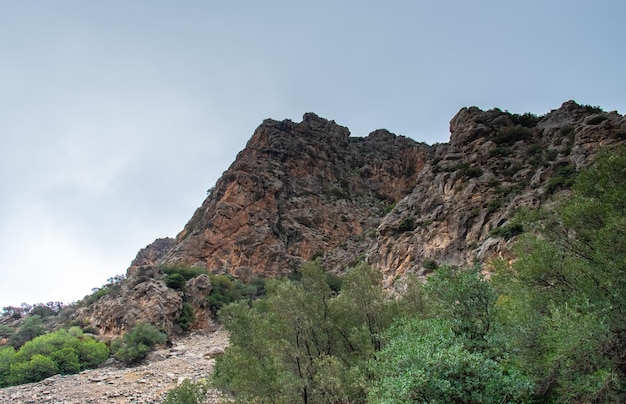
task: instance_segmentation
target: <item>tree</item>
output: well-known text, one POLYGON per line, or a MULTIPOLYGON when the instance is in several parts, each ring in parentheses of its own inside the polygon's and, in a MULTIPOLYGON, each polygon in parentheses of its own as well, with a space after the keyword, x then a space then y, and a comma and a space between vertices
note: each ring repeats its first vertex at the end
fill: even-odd
POLYGON ((304 403, 333 402, 365 402, 367 385, 366 364, 380 344, 379 335, 391 321, 393 302, 385 298, 380 281, 382 276, 368 266, 361 265, 350 270, 343 280, 339 295, 329 287, 329 282, 335 283, 315 261, 301 267, 299 281, 286 279, 267 282, 266 297, 254 302, 252 307, 243 301, 226 306, 218 313, 231 337, 230 346, 224 355, 217 359, 213 380, 218 387, 230 392, 241 402, 300 402, 304 403))
POLYGON ((15 349, 11 346, 0 347, 0 388, 5 387, 10 385, 9 382, 10 370, 11 366, 15 361, 15 349))
POLYGON ((15 334, 12 335, 9 339, 9 344, 13 346, 14 348, 18 348, 27 342, 40 335, 44 333, 42 326, 42 320, 40 316, 36 315, 31 315, 26 317, 24 321, 15 334))
POLYGON ((425 299, 430 317, 445 318, 449 320, 456 335, 464 338, 473 344, 482 345, 488 344, 487 337, 491 330, 494 322, 494 306, 497 296, 495 291, 490 283, 485 281, 479 266, 468 269, 460 269, 446 266, 439 269, 429 278, 425 288, 425 299))
POLYGON ((527 225, 531 232, 522 237, 515 247, 519 258, 510 266, 501 264, 500 275, 495 280, 501 295, 498 302, 502 327, 509 331, 512 346, 516 346, 519 365, 537 381, 537 393, 542 401, 605 402, 622 402, 626 400, 626 316, 626 301, 623 297, 626 293, 626 195, 626 149, 605 150, 598 155, 592 167, 580 173, 569 195, 538 214, 527 225))

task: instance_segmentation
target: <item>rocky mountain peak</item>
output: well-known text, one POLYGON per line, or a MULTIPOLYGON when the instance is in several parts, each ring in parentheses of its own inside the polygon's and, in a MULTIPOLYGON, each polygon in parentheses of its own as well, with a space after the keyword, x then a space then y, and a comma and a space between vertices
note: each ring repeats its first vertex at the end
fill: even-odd
POLYGON ((128 280, 117 296, 107 296, 77 315, 114 335, 139 318, 158 321, 166 329, 176 331, 175 322, 181 311, 184 298, 193 304, 201 324, 207 324, 206 296, 212 288, 206 277, 201 282, 187 285, 189 297, 165 287, 162 267, 181 265, 203 268, 209 273, 228 273, 246 282, 256 277, 274 277, 292 273, 306 260, 319 259, 327 270, 338 273, 363 260, 382 272, 389 288, 406 273, 425 274, 442 264, 467 265, 477 260, 487 263, 493 256, 507 256, 511 240, 520 230, 510 226, 511 215, 520 207, 538 207, 569 186, 577 170, 588 165, 601 147, 612 147, 626 141, 626 119, 622 115, 569 101, 544 116, 510 113, 496 108, 484 111, 476 107, 463 108, 450 120, 450 143, 427 145, 379 128, 365 137, 351 137, 349 129, 311 113, 305 114, 301 122, 265 120, 175 239, 160 239, 139 252, 128 271, 128 280))

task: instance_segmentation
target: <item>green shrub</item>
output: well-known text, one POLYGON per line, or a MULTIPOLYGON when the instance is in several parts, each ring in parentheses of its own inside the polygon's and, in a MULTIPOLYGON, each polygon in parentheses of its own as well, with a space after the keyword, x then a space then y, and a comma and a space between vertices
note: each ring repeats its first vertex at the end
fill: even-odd
MULTIPOLYGON (((207 299, 211 311, 215 316, 219 310, 226 305, 241 300, 253 300, 265 294, 265 279, 261 278, 255 278, 250 283, 246 284, 240 281, 229 274, 219 274, 221 275, 210 274, 210 280, 212 285, 212 289, 207 299)), ((300 275, 296 272, 292 276, 296 277, 300 275)))
POLYGON ((475 178, 480 177, 483 173, 482 169, 480 167, 474 166, 467 166, 467 167, 463 169, 463 175, 469 178, 475 178))
POLYGON ((400 222, 398 228, 398 232, 406 232, 413 231, 416 227, 416 223, 415 218, 411 217, 404 217, 400 222))
POLYGON ((10 385, 21 384, 39 381, 56 374, 59 373, 59 369, 57 365, 51 357, 40 354, 36 354, 27 361, 14 363, 11 367, 10 375, 8 380, 10 385))
POLYGON ((163 404, 200 404, 205 402, 208 388, 208 383, 204 382, 195 382, 185 379, 181 384, 168 392, 166 398, 163 402, 163 404))
POLYGON ((514 114, 510 117, 513 119, 514 123, 518 124, 524 127, 534 127, 541 119, 542 118, 534 114, 530 113, 525 113, 521 115, 515 114, 514 114))
POLYGON ((0 338, 4 338, 8 339, 14 335, 15 334, 15 330, 13 327, 6 325, 0 325, 0 338))
POLYGON ((504 129, 498 132, 492 139, 494 143, 499 144, 512 144, 518 141, 522 140, 526 140, 532 137, 533 131, 528 128, 521 125, 516 125, 509 128, 504 129))
POLYGON ((111 350, 113 354, 117 359, 127 363, 136 363, 143 359, 153 349, 156 344, 164 344, 167 340, 167 336, 149 323, 140 322, 135 325, 131 331, 127 333, 121 338, 115 339, 111 344, 111 350))
POLYGON ((431 259, 427 259, 422 262, 422 267, 426 268, 427 269, 433 270, 437 269, 439 265, 438 264, 436 260, 431 259))
POLYGON ((11 346, 0 347, 0 388, 9 386, 10 367, 15 361, 15 349, 11 346))
POLYGON ((181 313, 178 320, 178 324, 184 331, 188 331, 191 327, 195 321, 195 317, 193 305, 189 303, 183 303, 181 313))
POLYGON ((489 155, 491 157, 504 157, 509 156, 512 152, 510 148, 505 146, 500 145, 494 148, 495 149, 490 150, 489 155))
POLYGON ((557 169, 554 175, 547 180, 546 185, 546 192, 550 194, 562 189, 567 189, 571 187, 574 183, 576 178, 576 167, 572 164, 567 164, 569 165, 562 166, 557 169))
POLYGON ((488 352, 468 349, 452 330, 452 325, 447 320, 414 318, 407 321, 399 322, 384 333, 387 344, 370 363, 370 370, 374 376, 368 396, 371 402, 384 403, 481 403, 526 402, 531 400, 534 385, 530 379, 504 361, 490 357, 488 352))
POLYGON ((501 237, 507 240, 511 239, 513 237, 523 233, 524 229, 522 225, 517 223, 513 223, 503 226, 497 227, 489 231, 489 235, 493 237, 501 237))
POLYGON ((42 320, 40 316, 36 315, 30 315, 25 318, 23 323, 14 334, 10 337, 8 342, 16 349, 23 345, 27 342, 38 336, 43 334, 44 332, 42 325, 42 320))
POLYGON ((490 200, 487 204, 487 214, 491 214, 498 210, 502 205, 502 200, 500 199, 492 199, 494 200, 490 200))
POLYGON ((165 280, 166 285, 170 288, 178 290, 185 292, 186 290, 186 281, 184 277, 180 274, 178 273, 174 273, 172 274, 167 276, 165 280))
POLYGON ((472 178, 480 177, 483 173, 482 169, 477 166, 473 166, 467 163, 459 163, 449 167, 444 171, 448 171, 452 172, 460 170, 462 175, 465 177, 472 178))
POLYGON ((59 312, 57 312, 50 307, 43 305, 35 305, 31 311, 30 312, 31 315, 38 315, 42 318, 44 318, 56 315, 59 312))
POLYGON ((89 368, 95 367, 109 357, 109 350, 105 344, 83 335, 82 331, 76 327, 69 331, 64 329, 36 337, 32 340, 27 342, 16 352, 11 348, 10 350, 4 349, 0 352, 0 363, 8 363, 8 367, 0 364, 0 386, 26 383, 38 381, 55 374, 73 374, 89 368))
POLYGON ((184 265, 177 266, 162 266, 161 269, 166 275, 170 275, 177 274, 181 275, 185 280, 189 280, 193 278, 202 274, 206 274, 208 272, 204 268, 188 266, 184 265))

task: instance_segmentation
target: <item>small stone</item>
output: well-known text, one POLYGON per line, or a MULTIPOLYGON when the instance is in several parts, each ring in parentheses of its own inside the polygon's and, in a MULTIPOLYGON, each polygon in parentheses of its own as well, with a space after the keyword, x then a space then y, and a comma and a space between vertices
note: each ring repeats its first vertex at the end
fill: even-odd
POLYGON ((224 354, 224 348, 222 347, 212 347, 204 356, 212 359, 222 355, 224 354))

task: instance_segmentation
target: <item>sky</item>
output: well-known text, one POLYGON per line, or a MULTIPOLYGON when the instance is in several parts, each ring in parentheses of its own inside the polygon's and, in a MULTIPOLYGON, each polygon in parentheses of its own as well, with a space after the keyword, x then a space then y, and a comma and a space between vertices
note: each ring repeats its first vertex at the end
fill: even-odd
POLYGON ((301 121, 303 113, 312 112, 349 128, 353 136, 364 136, 379 127, 430 144, 449 141, 449 121, 461 107, 499 108, 518 113, 545 114, 570 99, 624 114, 626 101, 624 0, 436 1, 210 1, 111 0, 94 2, 60 0, 0 1, 0 306, 78 300, 117 274, 123 274, 138 251, 159 237, 175 237, 264 119, 301 121))

